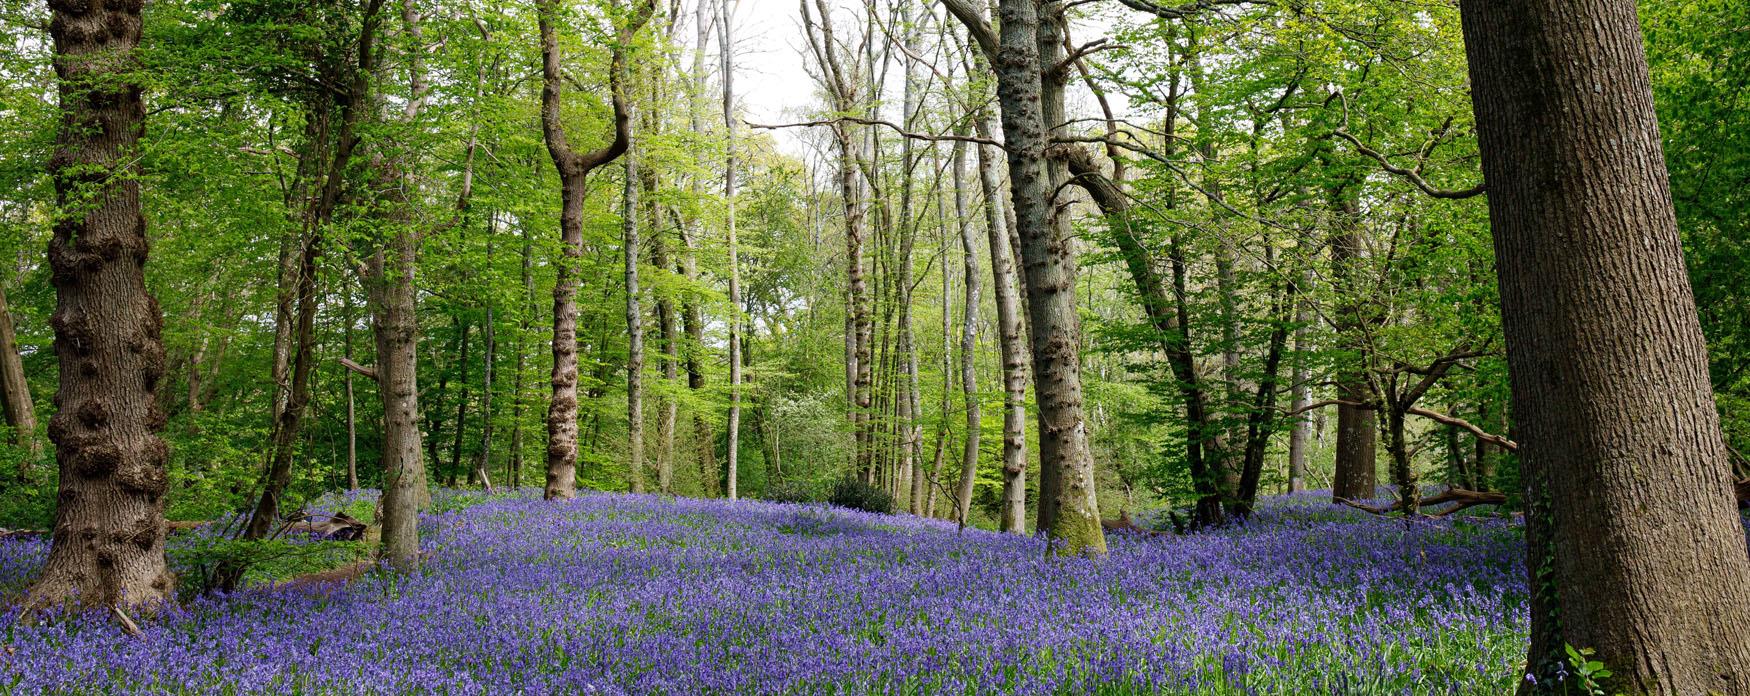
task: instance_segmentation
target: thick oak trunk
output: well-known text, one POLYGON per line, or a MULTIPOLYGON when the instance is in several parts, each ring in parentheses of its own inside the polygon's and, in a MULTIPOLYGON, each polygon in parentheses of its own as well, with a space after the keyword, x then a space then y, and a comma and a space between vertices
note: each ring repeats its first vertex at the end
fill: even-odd
POLYGON ((1460 4, 1494 239, 1521 468, 1529 506, 1527 533, 1533 584, 1531 669, 1544 674, 1566 645, 1592 648, 1614 674, 1602 687, 1610 693, 1750 695, 1750 564, 1707 370, 1706 351, 1679 241, 1633 0, 1462 0, 1460 4))
POLYGON ((54 182, 58 208, 48 255, 58 302, 51 318, 61 379, 47 433, 55 446, 60 475, 50 554, 25 600, 27 611, 64 604, 153 607, 171 598, 175 586, 164 555, 167 445, 158 436, 166 417, 155 405, 155 392, 165 368, 161 313, 143 282, 148 250, 137 163, 145 116, 140 86, 132 80, 141 28, 141 3, 136 0, 58 1, 50 3, 50 25, 62 120, 49 170, 54 182))

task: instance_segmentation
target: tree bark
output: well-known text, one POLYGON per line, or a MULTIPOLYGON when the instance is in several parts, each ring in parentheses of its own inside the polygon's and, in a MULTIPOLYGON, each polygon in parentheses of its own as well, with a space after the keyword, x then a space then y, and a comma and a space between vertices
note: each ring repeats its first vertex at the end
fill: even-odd
POLYGON ((468 379, 470 343, 469 338, 472 326, 467 320, 460 320, 458 324, 459 336, 458 340, 459 350, 457 355, 458 377, 458 392, 456 413, 451 441, 450 480, 454 481, 459 475, 466 475, 469 485, 474 483, 475 471, 469 467, 466 474, 459 473, 464 469, 462 448, 466 429, 466 417, 470 400, 468 379))
MULTIPOLYGON (((1303 298, 1296 301, 1295 326, 1293 334, 1295 354, 1291 390, 1291 408, 1294 412, 1289 441, 1288 462, 1289 473, 1288 492, 1295 493, 1306 489, 1308 444, 1310 439, 1312 424, 1312 415, 1306 412, 1306 408, 1311 402, 1310 376, 1308 366, 1308 357, 1311 351, 1310 324, 1312 318, 1311 300, 1303 298)), ((1299 287, 1302 293, 1310 293, 1312 276, 1309 270, 1300 274, 1299 287)))
POLYGON ((586 177, 595 169, 621 156, 629 146, 630 114, 625 92, 626 48, 631 38, 648 20, 654 10, 651 0, 641 0, 628 24, 618 28, 610 60, 609 89, 614 115, 614 137, 608 146, 582 154, 571 149, 561 119, 563 72, 554 23, 559 11, 559 0, 536 0, 543 68, 541 117, 543 138, 561 181, 562 207, 560 221, 562 257, 558 260, 556 284, 553 293, 552 390, 547 419, 547 470, 544 497, 550 501, 575 498, 578 439, 577 289, 583 252, 582 219, 586 177))
POLYGON ((730 310, 728 348, 730 401, 727 422, 726 497, 733 500, 738 498, 738 477, 742 371, 741 300, 736 217, 736 152, 733 79, 734 67, 733 56, 732 5, 728 0, 721 3, 720 30, 720 44, 722 71, 722 112, 725 128, 725 149, 724 187, 729 273, 729 298, 730 310))
POLYGON ((966 142, 955 141, 952 150, 953 177, 955 209, 963 257, 964 279, 964 296, 960 350, 960 366, 962 389, 965 402, 967 432, 962 456, 960 477, 956 490, 957 520, 964 524, 968 518, 977 472, 981 435, 981 410, 976 371, 977 326, 980 289, 976 241, 967 192, 966 142))
POLYGON ((1632 0, 1527 1, 1462 0, 1460 4, 1494 239, 1520 460, 1528 506, 1527 538, 1532 581, 1530 669, 1545 675, 1565 646, 1590 647, 1614 675, 1601 684, 1608 693, 1750 695, 1750 563, 1707 369, 1706 349, 1680 246, 1636 12, 1632 0))
MULTIPOLYGON (((873 320, 864 269, 865 213, 858 176, 861 147, 851 128, 841 120, 832 126, 838 157, 837 175, 844 214, 846 273, 848 288, 846 366, 850 418, 855 440, 852 468, 864 482, 874 482, 874 422, 872 418, 872 354, 873 320)), ((853 114, 858 110, 855 77, 848 73, 841 60, 828 7, 822 0, 816 0, 812 10, 808 0, 800 0, 804 26, 815 61, 821 68, 826 89, 836 112, 853 114)))
MULTIPOLYGON (((701 1, 696 4, 695 21, 697 34, 692 69, 693 83, 689 101, 692 132, 704 135, 705 87, 705 56, 710 37, 710 27, 714 14, 711 3, 701 1)), ((685 356, 689 390, 701 395, 706 384, 700 352, 704 349, 701 300, 696 292, 689 292, 682 300, 682 326, 688 338, 685 356)), ((709 420, 701 412, 694 412, 693 417, 695 449, 701 480, 701 493, 708 498, 718 496, 720 476, 715 459, 715 441, 709 420)), ((695 218, 681 227, 683 245, 680 269, 690 288, 700 280, 697 265, 697 241, 699 220, 695 218)), ((695 199, 702 199, 701 176, 693 176, 690 185, 695 199)))
POLYGON ((376 373, 383 410, 383 442, 381 454, 384 478, 381 508, 382 531, 380 555, 395 568, 405 571, 416 569, 419 565, 417 523, 418 510, 424 506, 426 474, 421 445, 417 377, 417 346, 418 342, 417 299, 415 287, 417 236, 406 224, 397 225, 386 243, 366 261, 364 278, 373 317, 373 333, 377 355, 376 373))
POLYGON ((1343 299, 1335 318, 1338 346, 1350 354, 1336 370, 1335 377, 1337 398, 1347 403, 1339 404, 1332 499, 1372 499, 1377 487, 1377 426, 1375 410, 1353 404, 1371 404, 1372 394, 1367 381, 1369 341, 1364 334, 1368 326, 1367 310, 1360 299, 1362 293, 1358 267, 1365 245, 1364 233, 1359 223, 1360 214, 1357 184, 1350 182, 1335 186, 1329 193, 1334 230, 1330 240, 1332 270, 1336 289, 1343 299))
POLYGON ((3 408, 7 424, 13 428, 13 441, 24 448, 27 454, 19 463, 19 481, 29 480, 33 462, 43 449, 37 436, 34 404, 24 372, 4 287, 0 284, 0 408, 3 408))
POLYGON ((643 391, 644 343, 643 319, 640 298, 639 268, 640 244, 638 227, 640 174, 637 144, 632 143, 623 158, 624 172, 622 208, 622 234, 625 293, 625 317, 628 335, 628 356, 626 365, 628 466, 631 492, 638 495, 645 492, 643 391))
MULTIPOLYGON (((999 354, 1002 363, 1004 398, 1002 471, 1003 483, 999 527, 1003 531, 1018 534, 1025 534, 1026 466, 1026 416, 1025 407, 1028 366, 1013 261, 1010 250, 1004 190, 999 179, 996 158, 986 145, 977 147, 980 190, 985 202, 984 217, 992 269, 994 302, 996 307, 999 354)), ((985 112, 975 121, 980 137, 988 137, 994 128, 985 112)), ((975 55, 975 65, 982 67, 983 60, 975 55)))
POLYGON ((58 302, 51 319, 59 364, 58 411, 49 421, 48 436, 55 445, 60 474, 50 553, 24 601, 25 612, 66 604, 154 608, 171 599, 176 584, 166 566, 164 504, 168 447, 158 436, 166 417, 156 406, 155 391, 165 371, 161 312, 143 281, 148 246, 140 196, 138 157, 145 116, 141 87, 133 81, 142 23, 140 2, 83 3, 51 2, 50 32, 62 119, 49 169, 55 187, 57 208, 48 255, 58 302))
MULTIPOLYGON (((346 469, 348 491, 356 491, 359 487, 357 464, 357 436, 356 403, 353 370, 346 370, 343 377, 346 402, 347 460, 346 469)), ((343 357, 348 360, 353 359, 353 332, 355 319, 351 292, 343 292, 344 299, 343 357)))
MULTIPOLYGON (((1076 261, 1072 240, 1053 219, 1053 187, 1045 159, 1049 125, 1045 115, 1055 109, 1041 106, 1049 91, 1042 89, 1043 66, 1056 70, 1056 62, 1042 62, 1040 48, 1055 45, 1056 32, 1042 26, 1060 22, 1062 7, 1050 2, 1042 19, 1038 0, 1001 0, 999 7, 1000 31, 994 59, 1011 180, 1010 186, 1026 271, 1042 475, 1049 471, 1058 484, 1055 491, 1041 493, 1041 506, 1052 509, 1045 528, 1059 554, 1104 554, 1106 544, 1099 522, 1092 458, 1082 408, 1079 354, 1080 324, 1075 295, 1076 261)), ((1061 110, 1061 76, 1057 77, 1055 91, 1061 110)), ((955 13, 965 23, 969 18, 955 13)))

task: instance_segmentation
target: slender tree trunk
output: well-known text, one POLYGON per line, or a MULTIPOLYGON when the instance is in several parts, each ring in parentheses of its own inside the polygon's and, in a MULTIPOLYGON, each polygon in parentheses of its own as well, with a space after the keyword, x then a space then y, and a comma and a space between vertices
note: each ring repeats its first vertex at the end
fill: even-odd
MULTIPOLYGON (((1310 325, 1311 319, 1311 299, 1300 299, 1296 305, 1294 337, 1295 364, 1292 372, 1291 399, 1293 412, 1289 443, 1289 472, 1288 491, 1292 493, 1306 490, 1308 442, 1310 438, 1313 415, 1306 411, 1311 402, 1311 390, 1309 382, 1308 356, 1311 351, 1310 325)), ((1303 271, 1300 276, 1300 288, 1303 293, 1310 291, 1311 273, 1303 271)))
POLYGON ((155 406, 155 391, 165 371, 161 312, 143 282, 148 246, 140 198, 138 150, 146 119, 140 86, 132 81, 141 29, 139 3, 63 3, 52 4, 50 27, 62 120, 49 170, 55 184, 57 213, 48 255, 58 302, 51 320, 59 366, 58 410, 47 427, 61 469, 50 553, 24 601, 26 612, 68 603, 151 608, 171 599, 175 585, 164 556, 167 445, 158 436, 166 417, 155 406))
POLYGON ((480 447, 473 469, 475 477, 485 490, 493 489, 489 474, 489 467, 494 429, 493 396, 496 354, 495 313, 493 308, 489 303, 485 311, 485 320, 482 326, 483 349, 484 353, 481 399, 481 413, 482 429, 480 447))
POLYGON ((622 222, 625 293, 625 316, 628 334, 627 384, 628 462, 631 492, 637 494, 645 493, 643 409, 644 336, 642 311, 640 302, 639 263, 640 240, 638 227, 640 178, 638 157, 639 149, 635 144, 629 147, 623 158, 625 173, 623 189, 622 222))
POLYGON ((730 308, 728 350, 729 372, 729 405, 727 429, 726 495, 730 500, 738 499, 738 474, 741 409, 742 355, 741 316, 742 312, 736 222, 736 141, 734 107, 733 19, 729 0, 724 0, 721 6, 720 27, 723 101, 722 106, 725 129, 726 155, 724 173, 724 188, 729 271, 729 300, 730 308))
MULTIPOLYGON (((0 285, 0 405, 4 410, 7 424, 12 427, 14 442, 24 448, 29 456, 21 459, 19 466, 19 480, 28 480, 35 458, 42 452, 42 445, 36 434, 36 422, 33 401, 25 375, 15 335, 13 323, 3 285, 0 285)), ((198 384, 194 376, 199 368, 194 366, 191 370, 191 383, 198 384)))
MULTIPOLYGON (((675 397, 679 366, 679 336, 673 295, 659 286, 655 293, 655 308, 662 354, 660 358, 663 388, 658 395, 658 425, 656 461, 657 491, 663 495, 673 495, 675 429, 678 415, 678 401, 675 397)), ((664 210, 657 198, 658 181, 653 167, 640 168, 640 178, 643 189, 642 199, 648 211, 647 221, 653 267, 666 274, 672 267, 662 222, 664 210)), ((655 134, 661 121, 657 114, 647 110, 645 116, 646 132, 655 134)))
MULTIPOLYGON (((352 370, 348 370, 343 375, 346 404, 347 456, 346 472, 349 491, 357 490, 359 486, 357 467, 357 438, 356 403, 352 370)), ((352 293, 343 291, 344 301, 343 355, 348 361, 353 359, 353 332, 355 319, 353 313, 352 293)))
MULTIPOLYGON (((864 200, 858 178, 859 161, 862 157, 861 145, 850 126, 841 121, 831 126, 838 158, 837 176, 844 213, 844 221, 847 292, 847 328, 845 361, 847 380, 847 398, 854 439, 852 469, 862 481, 875 482, 875 423, 872 417, 872 353, 873 319, 865 273, 863 248, 866 238, 864 200)), ((822 80, 837 112, 852 113, 857 111, 856 77, 849 73, 840 56, 842 46, 834 39, 831 15, 824 0, 815 0, 811 10, 810 0, 800 0, 801 12, 810 47, 823 75, 822 80)))
POLYGON ((463 463, 462 449, 466 427, 466 417, 470 400, 468 384, 470 335, 471 324, 464 320, 458 322, 459 338, 459 351, 457 356, 458 374, 458 390, 456 414, 451 443, 450 478, 453 482, 458 476, 466 476, 470 485, 477 483, 474 470, 463 463), (465 467, 466 473, 461 473, 465 467))
POLYGON ((1750 695, 1750 562, 1709 377, 1706 348, 1682 256, 1634 2, 1627 0, 1530 1, 1462 0, 1461 6, 1482 164, 1488 187, 1521 468, 1528 503, 1527 538, 1532 592, 1530 669, 1546 676, 1566 645, 1589 647, 1614 674, 1600 685, 1609 693, 1750 695))
MULTIPOLYGON (((1019 534, 1025 533, 1026 468, 1025 401, 1028 367, 1013 261, 1010 251, 1004 190, 1000 183, 996 159, 986 145, 977 146, 980 191, 984 201, 984 219, 992 270, 994 303, 996 307, 999 354, 1002 365, 1004 396, 1002 471, 1003 484, 999 528, 1003 531, 1019 534)), ((992 130, 988 114, 982 114, 975 122, 980 137, 989 137, 992 130)), ((979 58, 974 65, 981 67, 984 61, 979 58)))
MULTIPOLYGON (((302 419, 309 400, 309 385, 315 359, 314 318, 320 302, 316 290, 318 260, 324 244, 323 232, 340 200, 347 169, 359 140, 357 126, 366 105, 372 103, 369 78, 375 59, 372 47, 381 0, 372 0, 366 8, 359 35, 358 64, 349 69, 348 97, 340 103, 340 124, 333 140, 332 160, 305 213, 296 277, 296 309, 292 332, 289 385, 283 371, 275 374, 276 384, 283 394, 271 431, 270 457, 264 477, 262 493, 243 532, 244 539, 264 539, 278 517, 280 500, 290 482, 290 474, 301 430, 302 419)), ((283 369, 276 361, 275 371, 283 369)))
POLYGON ((441 459, 442 428, 445 422, 443 404, 446 400, 450 376, 442 358, 449 355, 452 359, 456 352, 460 350, 461 326, 459 319, 452 317, 455 334, 458 340, 454 345, 441 346, 434 351, 431 368, 437 372, 438 380, 430 402, 425 405, 424 419, 427 425, 424 441, 434 480, 445 485, 453 484, 453 474, 446 474, 441 459))
POLYGON ((956 519, 964 524, 968 517, 977 471, 981 432, 981 406, 978 391, 976 369, 977 319, 979 300, 979 272, 976 243, 967 193, 965 143, 957 141, 952 148, 955 208, 962 247, 965 288, 960 346, 961 358, 960 365, 962 388, 965 401, 967 434, 961 464, 961 474, 956 490, 956 519))
POLYGON ((650 17, 654 9, 650 0, 640 0, 633 17, 618 29, 610 60, 609 89, 614 115, 614 136, 610 145, 581 154, 570 148, 561 119, 562 62, 554 24, 559 11, 558 0, 537 0, 537 11, 543 58, 542 115, 543 137, 561 181, 562 205, 560 223, 562 257, 558 260, 553 305, 551 396, 547 419, 547 471, 544 497, 549 500, 565 500, 575 497, 578 436, 577 288, 583 255, 582 218, 586 179, 593 170, 621 156, 629 146, 630 116, 625 91, 626 49, 632 37, 650 17))
MULTIPOLYGON (((710 27, 715 11, 712 3, 701 0, 696 4, 695 23, 697 32, 692 71, 693 83, 689 101, 692 132, 704 134, 706 52, 710 37, 710 27)), ((688 339, 685 358, 689 390, 701 395, 706 385, 701 353, 704 349, 703 331, 704 322, 697 293, 689 292, 682 301, 682 325, 688 339)), ((720 477, 715 457, 715 438, 709 421, 702 412, 694 412, 693 417, 695 448, 701 479, 701 493, 709 498, 718 496, 720 477)), ((697 240, 701 223, 695 218, 681 228, 682 242, 681 271, 690 288, 699 282, 697 263, 697 240)), ((704 194, 700 176, 693 176, 690 183, 694 199, 701 199, 704 194)))
MULTIPOLYGON (((301 257, 297 296, 297 309, 294 330, 294 349, 289 387, 285 400, 272 429, 270 457, 263 484, 263 491, 244 531, 244 539, 261 539, 267 535, 278 518, 280 501, 290 483, 291 468, 296 455, 304 411, 309 401, 310 379, 315 361, 314 319, 319 300, 315 289, 317 264, 323 242, 320 225, 307 230, 301 257)), ((330 175, 340 176, 337 170, 330 175)))
POLYGON ((533 238, 527 227, 521 226, 522 245, 521 256, 521 278, 524 290, 523 311, 516 342, 516 362, 513 387, 512 426, 508 481, 507 485, 513 490, 521 488, 524 459, 524 412, 526 396, 524 382, 527 366, 527 350, 524 342, 531 332, 537 310, 533 273, 533 238))

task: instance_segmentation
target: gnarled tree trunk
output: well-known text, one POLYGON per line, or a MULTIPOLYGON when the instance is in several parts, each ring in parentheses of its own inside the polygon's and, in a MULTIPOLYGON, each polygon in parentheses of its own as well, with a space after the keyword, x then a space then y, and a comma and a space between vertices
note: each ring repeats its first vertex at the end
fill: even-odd
POLYGON ((145 115, 140 86, 132 80, 141 28, 140 2, 62 2, 50 3, 50 24, 62 119, 50 167, 58 207, 48 254, 58 301, 51 319, 60 371, 56 413, 47 427, 55 447, 60 474, 50 554, 25 600, 26 611, 64 604, 153 607, 171 599, 175 586, 164 555, 167 445, 158 436, 166 417, 155 405, 155 392, 165 368, 160 309, 143 282, 148 246, 140 196, 138 153, 145 115))

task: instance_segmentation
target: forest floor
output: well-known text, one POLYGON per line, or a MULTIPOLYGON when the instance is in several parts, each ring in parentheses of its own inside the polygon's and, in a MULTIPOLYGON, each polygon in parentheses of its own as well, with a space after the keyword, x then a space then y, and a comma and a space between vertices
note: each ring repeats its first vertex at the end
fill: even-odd
MULTIPOLYGON (((272 584, 200 599, 144 622, 143 636, 127 636, 101 616, 63 617, 30 625, 12 624, 0 650, 0 693, 463 694, 558 693, 637 694, 728 693, 1509 694, 1520 675, 1528 624, 1522 536, 1511 520, 1475 517, 1411 525, 1332 506, 1318 493, 1271 499, 1249 524, 1190 536, 1114 534, 1107 559, 1048 558, 1040 541, 903 516, 882 516, 819 506, 595 494, 553 505, 526 491, 510 495, 446 494, 422 525, 429 555, 417 576, 370 573, 347 582, 272 584)), ((0 541, 0 593, 17 593, 47 551, 41 539, 0 541)))

